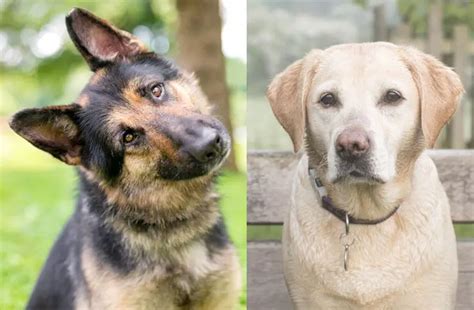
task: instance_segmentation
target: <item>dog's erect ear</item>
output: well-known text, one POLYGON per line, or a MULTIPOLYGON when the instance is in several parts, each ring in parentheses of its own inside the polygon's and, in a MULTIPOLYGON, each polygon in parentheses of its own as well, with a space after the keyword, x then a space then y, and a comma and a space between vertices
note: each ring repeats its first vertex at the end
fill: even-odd
POLYGON ((464 90, 463 86, 458 75, 451 69, 435 58, 422 52, 410 47, 402 47, 402 56, 412 74, 418 90, 421 110, 421 124, 424 137, 428 147, 433 147, 438 137, 441 130, 444 126, 451 118, 456 110, 464 90))
POLYGON ((76 165, 80 164, 81 141, 79 131, 77 124, 77 114, 81 109, 79 105, 75 104, 69 105, 55 106, 40 108, 25 109, 15 114, 10 121, 10 126, 15 132, 40 149, 45 151, 51 154, 55 157, 70 165, 76 165))
POLYGON ((266 93, 272 109, 277 119, 289 135, 293 143, 295 153, 301 149, 304 140, 305 120, 305 107, 309 90, 321 56, 322 50, 313 50, 303 58, 293 63, 275 77, 269 86, 266 93))
POLYGON ((75 8, 66 16, 66 23, 68 32, 76 47, 85 59, 93 72, 108 62, 118 58, 125 58, 137 55, 148 51, 138 39, 129 33, 118 29, 106 21, 94 15, 85 9, 75 8))

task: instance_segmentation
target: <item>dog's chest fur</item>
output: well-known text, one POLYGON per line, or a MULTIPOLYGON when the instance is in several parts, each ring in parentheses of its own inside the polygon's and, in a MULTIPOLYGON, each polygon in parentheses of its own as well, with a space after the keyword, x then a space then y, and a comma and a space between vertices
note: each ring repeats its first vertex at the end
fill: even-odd
MULTIPOLYGON (((378 301, 384 300, 389 302, 397 296, 416 294, 415 287, 431 285, 420 291, 429 295, 430 290, 437 294, 439 278, 443 278, 450 283, 440 284, 449 287, 452 279, 446 278, 446 274, 453 274, 451 267, 455 262, 455 256, 447 255, 456 251, 449 246, 455 243, 451 233, 440 233, 442 227, 448 227, 450 220, 446 197, 432 194, 433 189, 440 190, 439 186, 429 181, 433 175, 430 163, 419 164, 420 174, 414 178, 423 178, 424 182, 416 181, 418 194, 403 205, 394 217, 381 225, 371 226, 351 225, 351 232, 355 239, 354 245, 350 248, 348 264, 349 271, 343 271, 343 247, 338 238, 344 230, 344 224, 320 207, 317 202, 317 197, 307 180, 305 163, 300 163, 298 175, 294 188, 293 205, 285 225, 284 239, 285 273, 294 300, 307 298, 327 307, 332 305, 328 296, 338 296, 335 304, 341 305, 341 298, 351 305, 381 305, 378 301), (430 280, 424 276, 427 269, 430 280)), ((307 306, 316 304, 310 302, 307 306)))
POLYGON ((194 299, 201 299, 206 292, 211 289, 213 277, 224 267, 222 263, 223 257, 219 256, 211 258, 204 244, 199 242, 183 251, 157 261, 153 266, 138 266, 137 269, 126 275, 122 275, 100 262, 90 248, 85 247, 81 259, 81 264, 88 290, 82 297, 77 299, 77 309, 185 309, 192 306, 194 299))
MULTIPOLYGON (((208 202, 203 210, 197 209, 201 215, 196 219, 190 215, 183 221, 146 226, 137 227, 115 216, 111 216, 101 211, 106 205, 89 192, 82 196, 80 210, 75 217, 74 228, 79 229, 71 234, 81 236, 77 239, 78 249, 68 257, 72 261, 69 269, 76 285, 75 304, 77 309, 196 309, 217 308, 211 303, 224 303, 232 307, 238 293, 239 283, 239 268, 234 249, 228 240, 223 224, 213 199, 208 202)), ((193 209, 194 204, 187 207, 193 209)))

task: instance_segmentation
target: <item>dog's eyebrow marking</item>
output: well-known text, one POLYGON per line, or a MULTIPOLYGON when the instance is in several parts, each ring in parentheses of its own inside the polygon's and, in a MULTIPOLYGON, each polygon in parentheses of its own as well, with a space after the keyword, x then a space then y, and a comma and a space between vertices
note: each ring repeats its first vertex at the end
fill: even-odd
POLYGON ((138 104, 144 100, 148 100, 142 96, 139 91, 141 87, 145 86, 144 79, 139 77, 131 79, 128 83, 126 87, 122 90, 122 95, 125 100, 131 104, 138 104))

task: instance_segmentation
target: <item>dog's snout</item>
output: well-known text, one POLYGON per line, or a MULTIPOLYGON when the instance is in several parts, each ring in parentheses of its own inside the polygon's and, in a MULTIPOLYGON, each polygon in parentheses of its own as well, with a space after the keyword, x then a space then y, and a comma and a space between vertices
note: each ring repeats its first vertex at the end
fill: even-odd
POLYGON ((188 152, 198 161, 203 163, 211 161, 220 155, 222 148, 223 143, 222 138, 217 130, 209 127, 204 127, 201 132, 195 139, 196 139, 188 149, 188 152))
POLYGON ((356 159, 367 153, 370 147, 370 143, 369 138, 367 134, 363 129, 357 128, 348 128, 343 131, 336 139, 336 151, 339 157, 346 160, 356 159))

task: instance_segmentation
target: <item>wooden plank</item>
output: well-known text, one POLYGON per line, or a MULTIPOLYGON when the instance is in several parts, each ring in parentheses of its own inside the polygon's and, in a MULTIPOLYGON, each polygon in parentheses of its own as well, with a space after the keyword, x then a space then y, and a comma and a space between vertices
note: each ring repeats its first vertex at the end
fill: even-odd
MULTIPOLYGON (((291 305, 283 277, 281 246, 280 242, 248 242, 248 305, 249 309, 271 309, 275 310, 284 309, 291 309, 291 305)), ((459 264, 459 275, 457 299, 456 309, 461 310, 474 309, 474 272, 472 263, 473 259, 474 246, 474 242, 458 242, 459 264)))
POLYGON ((399 23, 391 34, 390 41, 396 44, 401 45, 410 45, 411 37, 411 30, 409 24, 402 22, 400 23, 399 23))
POLYGON ((439 59, 441 58, 441 52, 443 36, 442 21, 443 15, 442 4, 438 1, 434 1, 429 5, 428 18, 428 44, 427 48, 429 53, 439 59))
POLYGON ((292 307, 284 281, 282 263, 281 244, 278 242, 248 242, 247 272, 248 276, 247 293, 247 301, 248 309, 292 309, 292 307))
POLYGON ((457 223, 474 223, 474 150, 434 150, 429 152, 430 157, 432 158, 437 167, 439 176, 450 201, 452 220, 457 223))
MULTIPOLYGON (((422 51, 429 53, 429 49, 428 45, 427 40, 419 38, 410 38, 410 41, 398 41, 394 38, 393 43, 404 45, 408 45, 416 48, 422 51)), ((440 59, 442 59, 442 55, 448 55, 454 53, 454 41, 449 39, 443 39, 441 46, 441 52, 440 59)), ((472 56, 474 53, 474 41, 470 40, 467 43, 467 48, 466 52, 472 56)), ((397 30, 395 30, 395 38, 397 38, 397 30)), ((392 42, 392 38, 390 41, 392 42)))
POLYGON ((289 202, 291 187, 297 163, 297 159, 292 153, 286 152, 261 152, 257 153, 249 152, 247 158, 247 169, 248 173, 247 194, 247 219, 249 223, 281 223, 284 211, 289 202))
MULTIPOLYGON (((459 271, 462 272, 470 272, 474 274, 474 240, 470 240, 468 241, 464 240, 462 241, 458 241, 457 244, 458 257, 459 271)), ((470 281, 474 282, 474 276, 470 281)))
POLYGON ((387 27, 385 13, 386 12, 384 3, 379 3, 381 4, 377 4, 374 8, 374 41, 387 41, 387 27))
MULTIPOLYGON (((280 152, 250 151, 248 155, 248 192, 247 196, 248 216, 248 224, 281 224, 285 210, 288 206, 291 193, 291 188, 298 159, 298 156, 288 152, 280 152)), ((474 150, 431 150, 427 152, 437 165, 439 175, 450 200, 452 220, 457 223, 474 223, 474 150)))
MULTIPOLYGON (((442 5, 440 0, 435 0, 430 3, 428 13, 428 25, 427 52, 432 55, 438 59, 442 60, 442 45, 443 35, 442 20, 443 16, 442 5)), ((446 146, 449 141, 446 136, 446 128, 443 128, 435 144, 435 148, 441 148, 446 146)))
POLYGON ((474 309, 474 272, 460 272, 458 278, 458 288, 456 304, 456 310, 470 310, 474 309))
MULTIPOLYGON (((469 30, 467 25, 456 25, 454 28, 454 69, 460 77, 463 84, 468 88, 469 74, 469 70, 470 66, 469 61, 469 57, 467 50, 469 39, 469 30)), ((465 97, 462 102, 449 125, 449 131, 448 129, 449 136, 450 148, 465 148, 464 129, 464 117, 465 105, 467 102, 465 97)))

